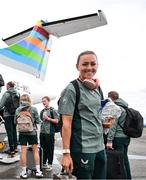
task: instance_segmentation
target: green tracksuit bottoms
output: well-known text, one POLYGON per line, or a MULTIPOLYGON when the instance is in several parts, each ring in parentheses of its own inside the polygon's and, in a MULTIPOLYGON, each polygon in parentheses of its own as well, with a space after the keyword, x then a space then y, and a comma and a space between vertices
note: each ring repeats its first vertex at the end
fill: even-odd
POLYGON ((115 137, 113 141, 113 148, 116 150, 122 151, 124 155, 124 163, 125 169, 124 167, 125 173, 127 177, 126 179, 131 179, 131 174, 129 161, 128 156, 128 147, 130 143, 130 138, 128 137, 115 137))
POLYGON ((40 133, 40 144, 43 150, 43 164, 46 164, 48 160, 48 164, 52 165, 54 153, 54 145, 55 141, 54 137, 54 133, 50 134, 40 133))
POLYGON ((107 165, 107 159, 105 150, 103 150, 97 153, 71 153, 71 154, 73 161, 74 166, 73 173, 77 178, 78 179, 106 179, 107 165))
POLYGON ((5 123, 5 128, 7 133, 9 146, 10 147, 10 151, 14 151, 17 147, 17 137, 16 124, 14 124, 14 116, 6 116, 8 117, 4 117, 5 123))

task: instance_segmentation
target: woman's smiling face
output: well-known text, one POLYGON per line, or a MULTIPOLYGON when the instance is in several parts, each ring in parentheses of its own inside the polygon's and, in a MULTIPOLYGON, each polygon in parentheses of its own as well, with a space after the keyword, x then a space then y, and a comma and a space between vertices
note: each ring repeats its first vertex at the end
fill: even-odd
POLYGON ((86 54, 84 55, 83 55, 80 57, 79 62, 76 66, 78 70, 80 73, 80 77, 82 80, 87 79, 92 79, 95 74, 96 74, 98 66, 97 59, 97 57, 93 54, 86 54))

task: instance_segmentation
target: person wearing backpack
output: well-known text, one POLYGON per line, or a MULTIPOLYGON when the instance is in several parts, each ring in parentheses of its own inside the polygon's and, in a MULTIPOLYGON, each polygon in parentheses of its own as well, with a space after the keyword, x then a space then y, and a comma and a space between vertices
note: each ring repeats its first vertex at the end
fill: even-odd
POLYGON ((126 115, 126 110, 124 108, 128 107, 128 104, 123 99, 119 98, 119 96, 118 92, 114 91, 110 91, 107 96, 113 100, 115 104, 119 106, 121 110, 121 116, 117 119, 116 120, 113 124, 108 133, 107 140, 107 146, 106 144, 107 149, 111 149, 114 148, 116 150, 122 151, 124 156, 124 173, 126 176, 125 180, 126 179, 131 179, 131 173, 129 161, 128 156, 128 147, 130 144, 130 137, 129 137, 126 135, 124 133, 121 126, 119 125, 123 125, 125 121, 126 115))
MULTIPOLYGON (((79 100, 77 97, 77 92, 72 82, 68 84, 66 88, 62 91, 59 103, 58 113, 61 115, 63 123, 62 128, 63 157, 61 163, 65 171, 70 172, 79 179, 106 179, 107 165, 107 160, 103 136, 103 120, 100 115, 100 110, 102 97, 99 91, 99 83, 98 79, 93 78, 97 71, 98 67, 98 60, 96 54, 92 51, 85 51, 80 53, 77 59, 76 67, 79 72, 79 77, 75 80, 78 84, 80 95, 79 100)), ((109 123, 109 127, 112 125, 109 123)))
POLYGON ((20 177, 24 179, 28 178, 27 169, 27 152, 28 148, 27 145, 31 145, 32 147, 32 151, 34 156, 34 160, 36 168, 36 170, 35 174, 37 178, 42 178, 43 176, 42 171, 40 171, 40 160, 38 148, 37 128, 35 125, 41 123, 37 109, 35 107, 31 106, 31 99, 29 95, 27 94, 23 94, 20 98, 20 106, 16 109, 15 118, 15 123, 17 126, 18 120, 22 115, 22 111, 24 115, 26 112, 28 117, 28 111, 29 113, 29 117, 31 117, 33 126, 33 129, 31 130, 29 129, 27 133, 27 131, 23 132, 21 128, 19 130, 18 128, 19 134, 19 140, 21 147, 20 165, 21 167, 20 177))
POLYGON ((19 106, 19 99, 20 95, 19 94, 16 90, 15 87, 15 83, 12 81, 11 81, 6 84, 7 91, 3 94, 3 95, 0 102, 0 109, 4 108, 3 117, 3 118, 5 122, 5 128, 7 133, 9 146, 10 149, 6 152, 11 156, 9 157, 13 157, 17 151, 17 136, 16 125, 14 123, 14 117, 16 108, 19 106), (14 105, 13 98, 11 97, 16 97, 17 99, 17 103, 16 107, 12 106, 14 105), (13 110, 13 112, 10 111, 13 110))
POLYGON ((43 150, 43 168, 47 168, 48 170, 52 170, 52 165, 54 153, 55 133, 55 126, 57 125, 58 121, 58 114, 56 110, 52 107, 50 107, 50 98, 48 96, 44 96, 42 99, 42 102, 45 108, 40 112, 40 117, 42 121, 41 127, 40 130, 40 144, 43 150))

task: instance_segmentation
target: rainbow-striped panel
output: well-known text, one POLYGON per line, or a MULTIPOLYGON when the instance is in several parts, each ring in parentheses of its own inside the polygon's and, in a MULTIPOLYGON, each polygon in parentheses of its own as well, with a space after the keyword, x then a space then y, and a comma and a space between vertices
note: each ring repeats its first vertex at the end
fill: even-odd
POLYGON ((17 69, 31 74, 36 76, 43 80, 44 79, 47 67, 48 59, 49 54, 50 50, 47 46, 49 41, 49 34, 46 30, 39 26, 34 26, 34 27, 29 36, 14 44, 13 44, 6 48, 0 49, 0 63, 17 69))

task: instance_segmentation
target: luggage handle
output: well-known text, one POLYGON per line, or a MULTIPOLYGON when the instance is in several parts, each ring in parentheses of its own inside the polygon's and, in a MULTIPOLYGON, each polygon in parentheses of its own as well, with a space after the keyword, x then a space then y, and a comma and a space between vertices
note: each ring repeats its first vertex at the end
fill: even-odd
POLYGON ((73 176, 71 172, 69 171, 70 172, 65 172, 64 168, 62 168, 61 171, 60 175, 66 175, 70 178, 74 177, 73 176))
POLYGON ((53 180, 66 180, 64 179, 68 180, 67 179, 73 180, 77 180, 77 179, 74 175, 73 176, 71 172, 64 172, 66 171, 62 168, 60 173, 58 174, 53 174, 53 180))

